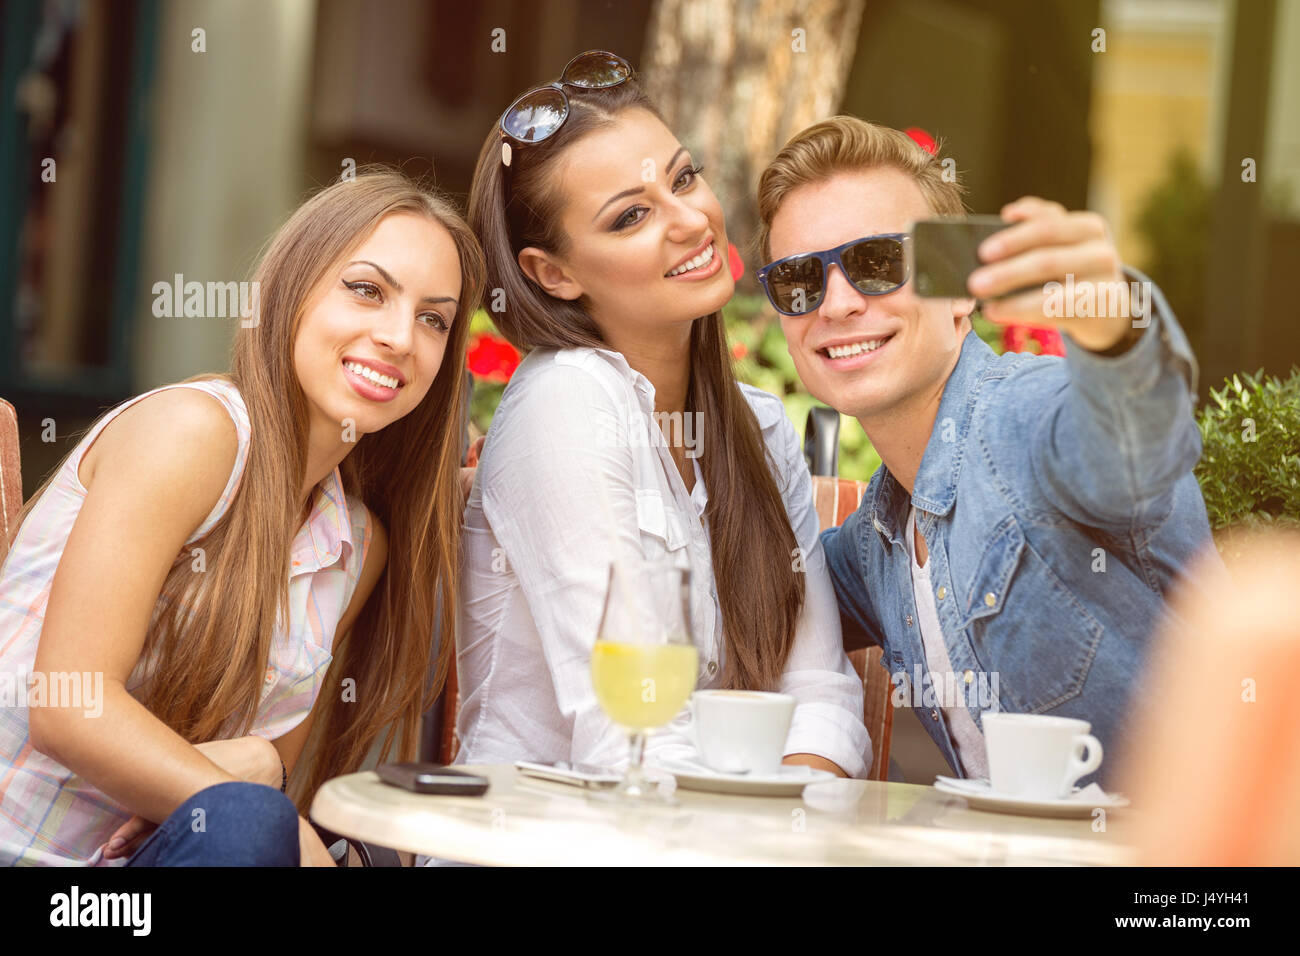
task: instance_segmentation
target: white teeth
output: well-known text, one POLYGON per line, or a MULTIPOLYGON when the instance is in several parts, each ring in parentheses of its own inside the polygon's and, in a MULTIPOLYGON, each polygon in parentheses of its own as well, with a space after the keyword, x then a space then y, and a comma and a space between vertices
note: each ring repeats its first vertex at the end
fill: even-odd
POLYGON ((710 245, 699 255, 671 271, 667 276, 671 277, 692 270, 710 262, 714 254, 714 246, 711 242, 710 245))
POLYGON ((361 376, 374 383, 392 389, 397 389, 400 383, 396 378, 382 374, 368 367, 355 362, 344 362, 345 367, 354 373, 361 376))
POLYGON ((869 341, 865 341, 842 346, 835 346, 825 349, 831 358, 843 358, 859 354, 865 351, 874 351, 884 344, 887 339, 878 339, 869 341))

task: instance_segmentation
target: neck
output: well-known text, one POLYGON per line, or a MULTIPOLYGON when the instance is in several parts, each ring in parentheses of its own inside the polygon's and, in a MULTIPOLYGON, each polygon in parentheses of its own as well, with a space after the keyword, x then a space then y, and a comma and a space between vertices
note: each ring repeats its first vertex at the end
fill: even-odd
POLYGON ((299 496, 299 503, 304 513, 309 509, 315 487, 330 475, 341 462, 355 447, 356 442, 343 440, 343 430, 335 423, 313 422, 309 428, 307 460, 299 496))
POLYGON ((860 424, 879 455, 884 465, 909 495, 913 493, 917 475, 932 434, 945 387, 962 353, 959 347, 944 374, 935 382, 893 406, 858 418, 860 424))
POLYGON ((621 353, 631 367, 646 377, 654 388, 656 412, 684 412, 691 372, 690 353, 691 322, 649 328, 621 329, 612 335, 607 331, 605 336, 611 348, 621 353))

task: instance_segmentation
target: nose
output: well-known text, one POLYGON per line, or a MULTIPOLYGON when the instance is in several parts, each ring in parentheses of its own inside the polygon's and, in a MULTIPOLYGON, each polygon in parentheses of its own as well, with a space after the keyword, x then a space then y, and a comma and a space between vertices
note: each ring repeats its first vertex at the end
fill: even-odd
POLYGON ((412 348, 415 320, 412 316, 413 305, 393 299, 389 308, 382 309, 370 326, 370 337, 376 345, 385 348, 399 357, 408 354, 412 348))
POLYGON ((674 196, 670 209, 670 219, 668 227, 668 238, 675 242, 694 245, 702 241, 710 225, 709 218, 705 212, 692 203, 689 196, 674 196))
POLYGON ((865 312, 868 306, 868 298, 849 282, 838 265, 831 265, 826 282, 826 289, 818 310, 819 315, 830 321, 837 321, 856 316, 865 312))

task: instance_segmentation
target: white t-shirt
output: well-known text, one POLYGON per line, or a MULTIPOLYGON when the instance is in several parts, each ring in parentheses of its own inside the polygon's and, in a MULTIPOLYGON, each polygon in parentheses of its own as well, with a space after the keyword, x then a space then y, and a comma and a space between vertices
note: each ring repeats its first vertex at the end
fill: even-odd
MULTIPOLYGON (((952 670, 935 604, 929 570, 928 555, 925 567, 918 564, 914 539, 916 508, 910 508, 904 537, 910 558, 914 597, 918 612, 918 623, 931 682, 937 693, 950 686, 964 686, 959 679, 954 682, 949 676, 952 670)), ((956 749, 968 777, 988 778, 986 746, 982 734, 964 703, 956 702, 955 706, 941 707, 946 715, 956 749)))

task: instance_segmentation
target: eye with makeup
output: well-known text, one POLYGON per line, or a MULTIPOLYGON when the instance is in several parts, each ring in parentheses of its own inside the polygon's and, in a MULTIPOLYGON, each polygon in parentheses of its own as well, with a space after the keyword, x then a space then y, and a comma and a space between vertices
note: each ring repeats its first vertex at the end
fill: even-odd
MULTIPOLYGON (((355 294, 366 300, 380 304, 383 300, 383 294, 379 287, 374 283, 362 280, 351 280, 343 279, 342 284, 355 294)), ((418 318, 430 320, 422 324, 445 334, 450 331, 451 321, 441 314, 436 312, 427 312, 419 314, 418 318)))
MULTIPOLYGON (((622 231, 644 220, 644 215, 632 220, 628 218, 632 213, 646 210, 645 206, 633 206, 622 213, 614 223, 611 231, 617 232, 622 231)), ((692 166, 688 165, 679 172, 674 182, 674 188, 685 179, 685 184, 684 188, 693 185, 703 170, 702 165, 692 166), (688 179, 686 174, 690 174, 688 179)), ((680 191, 675 188, 674 191, 680 191)))

